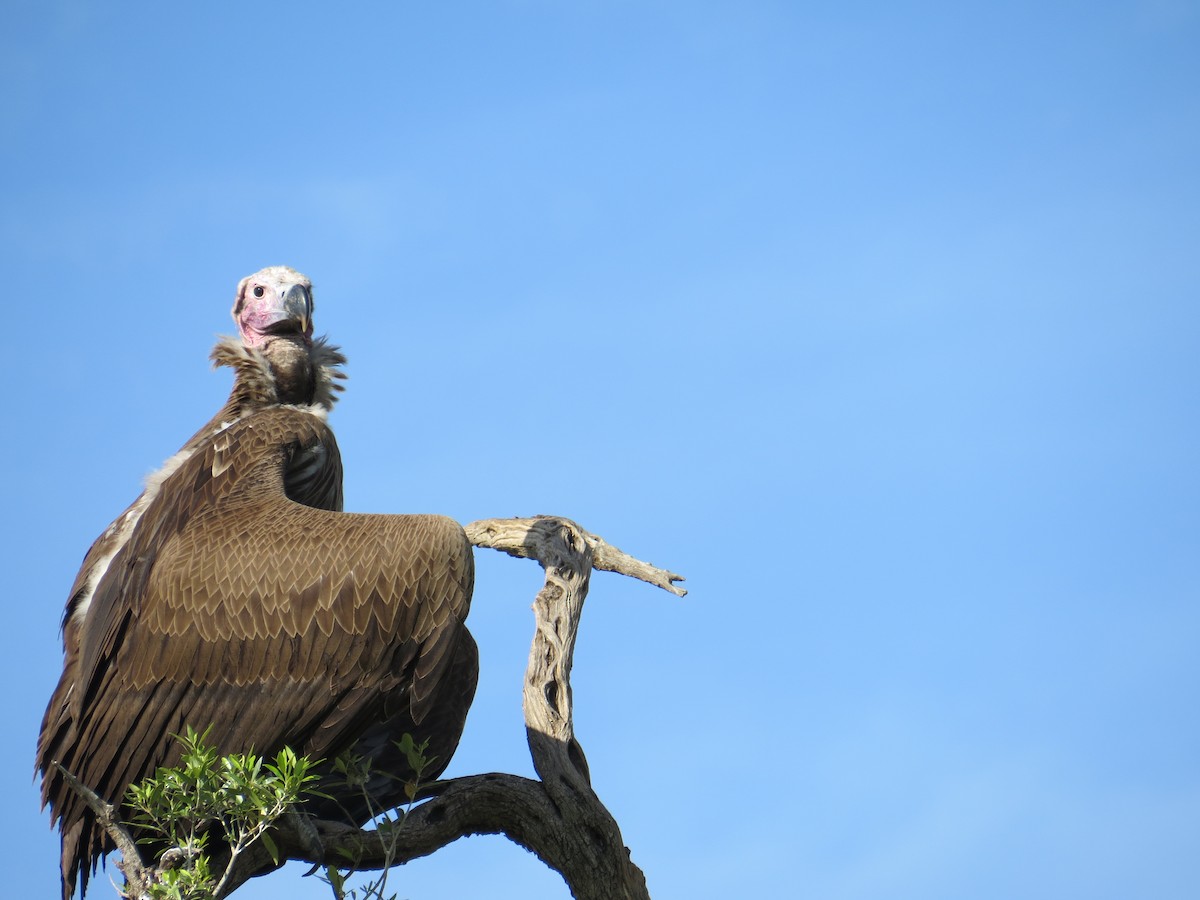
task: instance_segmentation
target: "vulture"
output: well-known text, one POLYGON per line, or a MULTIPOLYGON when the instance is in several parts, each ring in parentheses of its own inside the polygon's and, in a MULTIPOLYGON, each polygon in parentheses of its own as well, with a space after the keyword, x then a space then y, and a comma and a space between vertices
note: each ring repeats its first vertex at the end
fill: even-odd
POLYGON ((414 775, 395 742, 408 732, 435 759, 422 777, 438 778, 458 745, 478 676, 477 646, 464 624, 475 580, 472 549, 460 524, 441 516, 343 513, 339 448, 326 421, 340 387, 342 354, 322 338, 312 339, 312 287, 305 275, 278 265, 241 279, 232 313, 241 339, 221 338, 212 354, 214 365, 234 368, 233 390, 223 408, 147 481, 143 493, 93 543, 71 588, 63 620, 64 670, 45 712, 37 750, 43 800, 62 836, 61 874, 64 900, 86 884, 112 843, 54 764, 59 764, 108 802, 120 805, 129 786, 180 760, 175 734, 212 727, 208 740, 221 752, 275 753, 283 747, 328 762, 348 750, 370 761, 369 802, 326 762, 318 788, 328 797, 305 800, 307 813, 364 825, 375 813, 404 803, 403 784, 414 775))

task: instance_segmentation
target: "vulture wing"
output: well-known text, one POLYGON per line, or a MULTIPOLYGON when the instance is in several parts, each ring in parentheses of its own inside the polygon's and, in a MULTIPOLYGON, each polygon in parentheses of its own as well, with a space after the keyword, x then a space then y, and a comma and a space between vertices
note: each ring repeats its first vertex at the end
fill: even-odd
MULTIPOLYGON (((472 550, 459 524, 440 516, 346 514, 340 508, 340 456, 323 417, 290 405, 264 408, 201 440, 174 460, 146 501, 127 539, 98 577, 75 655, 50 705, 39 751, 44 794, 62 828, 64 891, 69 898, 78 872, 85 882, 109 843, 89 812, 49 763, 56 760, 110 802, 120 802, 129 785, 178 760, 173 734, 213 726, 210 738, 222 754, 249 750, 270 754, 284 745, 324 760, 350 749, 372 759, 374 769, 409 777, 404 757, 390 743, 406 733, 429 742, 438 776, 458 743, 478 674, 477 650, 464 625, 474 581, 472 550)), ((371 814, 362 796, 326 779, 320 787, 335 799, 309 802, 314 813, 363 821, 371 814)), ((402 802, 402 783, 381 776, 369 786, 380 809, 402 802)))

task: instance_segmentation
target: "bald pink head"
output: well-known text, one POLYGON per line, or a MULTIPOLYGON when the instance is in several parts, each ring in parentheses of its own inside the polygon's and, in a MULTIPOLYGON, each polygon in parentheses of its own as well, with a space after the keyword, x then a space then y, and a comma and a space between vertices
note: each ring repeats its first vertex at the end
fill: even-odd
POLYGON ((232 314, 244 344, 248 347, 259 348, 273 337, 286 335, 302 337, 307 344, 312 335, 313 292, 311 282, 306 276, 287 266, 271 266, 244 278, 239 283, 232 314))

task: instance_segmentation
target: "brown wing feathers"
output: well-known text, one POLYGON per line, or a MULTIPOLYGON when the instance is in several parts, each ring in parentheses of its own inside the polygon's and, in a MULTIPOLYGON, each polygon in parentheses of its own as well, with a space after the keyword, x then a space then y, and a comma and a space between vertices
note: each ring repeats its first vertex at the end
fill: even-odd
MULTIPOLYGON (((345 514, 304 506, 286 498, 284 484, 288 455, 315 439, 333 440, 319 420, 305 413, 280 407, 233 426, 178 468, 167 480, 93 598, 94 625, 85 636, 80 662, 84 692, 73 741, 49 751, 103 796, 115 801, 130 783, 175 760, 169 736, 186 726, 214 726, 213 739, 225 753, 247 749, 274 750, 286 743, 303 752, 325 757, 351 747, 369 723, 378 723, 389 695, 400 699, 387 730, 393 739, 417 730, 437 700, 447 670, 470 640, 463 627, 473 580, 471 550, 458 524, 440 517, 345 514)), ((86 815, 74 798, 59 787, 49 800, 66 822, 86 815)), ((465 705, 438 744, 451 753, 462 727, 465 705)), ((475 660, 471 652, 458 663, 473 692, 475 660)), ((100 838, 91 834, 86 854, 93 854, 100 838)), ((399 802, 395 796, 378 798, 383 806, 399 802)))

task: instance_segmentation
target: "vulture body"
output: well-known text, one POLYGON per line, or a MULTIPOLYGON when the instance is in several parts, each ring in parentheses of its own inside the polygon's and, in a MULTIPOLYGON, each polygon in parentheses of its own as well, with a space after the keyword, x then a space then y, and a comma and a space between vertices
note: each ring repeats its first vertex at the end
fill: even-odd
POLYGON ((363 823, 375 812, 404 802, 403 782, 413 774, 394 742, 408 732, 436 758, 424 777, 437 778, 456 749, 479 672, 476 645, 464 625, 473 587, 473 552, 459 524, 440 516, 342 513, 341 464, 337 444, 324 418, 334 402, 341 353, 311 336, 311 284, 291 268, 271 267, 241 281, 234 310, 242 341, 224 339, 213 352, 214 363, 235 368, 235 386, 224 408, 148 481, 145 492, 94 542, 73 585, 64 617, 64 671, 47 709, 37 749, 43 797, 61 831, 63 900, 86 882, 112 844, 52 763, 57 762, 110 803, 121 803, 128 786, 179 760, 175 734, 212 727, 209 739, 221 752, 273 753, 284 746, 328 761, 347 749, 371 760, 370 802, 325 769, 320 789, 332 798, 307 800, 305 808, 314 815, 363 823))

